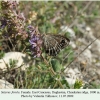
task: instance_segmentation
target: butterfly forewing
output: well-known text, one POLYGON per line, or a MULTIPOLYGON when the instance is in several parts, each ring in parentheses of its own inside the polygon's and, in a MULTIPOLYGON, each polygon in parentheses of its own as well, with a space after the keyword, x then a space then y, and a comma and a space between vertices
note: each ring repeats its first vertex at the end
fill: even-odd
POLYGON ((56 56, 60 51, 60 50, 64 48, 69 44, 70 40, 67 38, 61 35, 53 35, 49 34, 47 35, 43 35, 43 44, 45 52, 49 54, 51 56, 56 56))

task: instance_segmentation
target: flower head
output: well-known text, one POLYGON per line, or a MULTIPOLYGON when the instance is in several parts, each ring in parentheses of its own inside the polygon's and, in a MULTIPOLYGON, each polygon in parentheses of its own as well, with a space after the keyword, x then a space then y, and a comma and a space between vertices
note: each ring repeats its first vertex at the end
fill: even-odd
POLYGON ((36 28, 30 25, 28 27, 30 35, 30 40, 29 41, 31 45, 32 56, 33 55, 35 57, 40 57, 42 52, 41 53, 42 42, 41 35, 38 30, 38 27, 36 27, 36 28))
POLYGON ((22 14, 18 8, 18 4, 19 4, 17 0, 13 1, 15 0, 5 0, 1 1, 1 8, 0 23, 0 28, 2 29, 2 33, 5 37, 5 35, 11 37, 9 38, 16 39, 14 38, 19 39, 19 37, 24 40, 28 37, 25 29, 25 20, 26 20, 23 13, 22 14))
POLYGON ((6 27, 7 25, 7 20, 3 19, 0 20, 1 24, 0 22, 0 27, 1 29, 6 27))

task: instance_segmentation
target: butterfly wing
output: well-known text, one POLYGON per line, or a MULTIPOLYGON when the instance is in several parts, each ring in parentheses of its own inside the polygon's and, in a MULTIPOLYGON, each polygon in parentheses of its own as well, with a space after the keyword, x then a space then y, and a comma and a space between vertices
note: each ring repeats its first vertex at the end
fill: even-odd
POLYGON ((47 53, 51 56, 56 56, 60 51, 60 50, 64 48, 69 44, 70 40, 67 38, 63 36, 59 35, 54 35, 48 34, 50 35, 44 35, 43 38, 43 45, 46 53, 47 53))

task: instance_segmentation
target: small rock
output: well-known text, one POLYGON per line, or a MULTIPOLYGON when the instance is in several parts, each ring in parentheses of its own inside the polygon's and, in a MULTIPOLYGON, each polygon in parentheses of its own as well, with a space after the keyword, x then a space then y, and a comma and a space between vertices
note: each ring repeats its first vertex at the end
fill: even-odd
POLYGON ((14 89, 14 86, 10 83, 5 80, 0 79, 0 89, 14 89))
POLYGON ((65 70, 66 76, 66 78, 65 78, 70 86, 74 85, 77 79, 80 79, 78 80, 82 79, 82 76, 80 72, 77 68, 71 69, 73 68, 70 68, 65 70))
POLYGON ((74 50, 76 48, 76 44, 74 42, 70 41, 70 45, 74 50))
POLYGON ((9 52, 4 54, 6 55, 1 59, 0 60, 0 69, 4 70, 3 71, 7 69, 7 66, 10 67, 10 60, 15 61, 17 61, 15 65, 16 68, 21 66, 21 69, 24 70, 28 67, 29 67, 29 63, 30 57, 25 54, 24 54, 20 52, 9 52))
POLYGON ((75 33, 70 27, 66 26, 61 26, 62 31, 65 32, 69 32, 71 34, 69 34, 72 39, 75 39, 76 38, 75 33))

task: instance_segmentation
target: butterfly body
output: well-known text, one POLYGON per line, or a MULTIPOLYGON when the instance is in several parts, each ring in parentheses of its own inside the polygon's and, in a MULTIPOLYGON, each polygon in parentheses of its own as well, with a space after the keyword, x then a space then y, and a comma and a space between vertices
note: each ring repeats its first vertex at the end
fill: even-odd
POLYGON ((46 34, 45 33, 42 37, 43 41, 43 45, 45 52, 49 54, 51 56, 55 56, 59 53, 61 49, 65 48, 67 45, 68 47, 68 45, 70 41, 69 39, 64 36, 60 35, 46 34))

